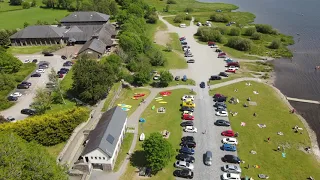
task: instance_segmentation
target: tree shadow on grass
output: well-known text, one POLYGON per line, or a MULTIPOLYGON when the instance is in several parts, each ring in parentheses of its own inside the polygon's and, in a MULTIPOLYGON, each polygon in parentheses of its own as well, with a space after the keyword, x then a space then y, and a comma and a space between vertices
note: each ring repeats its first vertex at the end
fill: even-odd
POLYGON ((131 154, 130 159, 130 164, 135 167, 140 169, 141 167, 145 167, 147 164, 145 156, 144 151, 140 150, 136 150, 135 152, 131 154))

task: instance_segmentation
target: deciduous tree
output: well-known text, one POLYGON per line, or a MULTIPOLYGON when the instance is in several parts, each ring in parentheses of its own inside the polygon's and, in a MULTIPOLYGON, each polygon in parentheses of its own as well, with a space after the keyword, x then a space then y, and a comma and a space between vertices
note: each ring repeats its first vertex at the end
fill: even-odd
POLYGON ((51 108, 52 99, 51 94, 50 92, 43 88, 40 88, 36 90, 36 94, 34 98, 34 103, 32 103, 31 107, 36 110, 36 113, 39 114, 43 114, 48 110, 51 108))
POLYGON ((170 84, 169 83, 173 81, 173 75, 168 71, 163 71, 159 74, 161 75, 160 77, 160 81, 159 85, 162 87, 166 87, 170 84))

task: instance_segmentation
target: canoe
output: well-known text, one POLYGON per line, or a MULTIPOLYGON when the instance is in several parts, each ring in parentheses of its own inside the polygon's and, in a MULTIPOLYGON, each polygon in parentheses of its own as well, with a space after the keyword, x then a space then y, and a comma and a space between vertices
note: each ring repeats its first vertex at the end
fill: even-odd
POLYGON ((164 97, 157 97, 154 99, 162 99, 164 97))
POLYGON ((126 106, 126 104, 116 104, 121 107, 126 106))
POLYGON ((140 141, 144 141, 145 139, 145 134, 143 133, 142 132, 139 138, 140 141))
POLYGON ((132 97, 133 100, 138 100, 138 98, 136 97, 132 97))
POLYGON ((168 91, 164 91, 166 92, 161 92, 158 94, 163 95, 170 95, 172 93, 168 91))
POLYGON ((161 102, 158 103, 164 104, 168 102, 161 101, 161 102))
POLYGON ((134 95, 134 97, 142 97, 146 95, 144 94, 138 94, 134 95))
POLYGON ((156 99, 156 101, 163 101, 163 99, 156 99))

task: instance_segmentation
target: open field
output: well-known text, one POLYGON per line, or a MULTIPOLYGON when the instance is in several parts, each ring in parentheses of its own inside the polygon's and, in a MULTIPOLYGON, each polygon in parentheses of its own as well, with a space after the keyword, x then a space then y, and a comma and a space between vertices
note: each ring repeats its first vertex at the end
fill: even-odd
POLYGON ((134 135, 135 134, 130 133, 126 133, 119 153, 113 170, 115 172, 117 172, 121 166, 131 146, 134 135))
MULTIPOLYGON (((141 117, 147 120, 143 125, 144 126, 139 125, 139 134, 143 131, 147 138, 150 133, 156 132, 160 132, 167 129, 170 133, 168 140, 173 146, 175 149, 179 149, 179 144, 182 134, 182 128, 180 127, 181 119, 181 112, 179 111, 181 102, 181 97, 186 94, 189 94, 190 90, 188 89, 177 89, 170 92, 172 92, 171 96, 163 97, 164 101, 169 102, 166 104, 161 104, 154 100, 150 104, 143 113, 141 117), (156 113, 156 109, 160 107, 166 107, 166 113, 156 113), (155 110, 150 109, 155 104, 155 110)), ((142 142, 138 142, 136 146, 135 151, 132 156, 132 160, 125 173, 121 176, 120 180, 133 180, 138 179, 135 171, 137 167, 142 167, 145 163, 143 155, 143 150, 141 146, 142 142)), ((175 157, 173 157, 166 167, 155 176, 154 176, 149 179, 158 180, 164 180, 175 179, 172 175, 174 169, 173 164, 175 161, 175 157)))
POLYGON ((256 179, 258 174, 265 174, 269 175, 271 179, 283 180, 292 179, 298 180, 305 179, 310 176, 316 179, 320 179, 320 174, 319 170, 320 166, 313 154, 307 153, 303 148, 310 146, 310 140, 307 132, 302 123, 295 114, 289 113, 289 109, 281 99, 277 95, 274 90, 270 87, 261 83, 251 82, 252 86, 245 86, 246 82, 242 82, 209 91, 212 96, 215 93, 221 93, 229 97, 234 97, 239 99, 240 103, 235 105, 227 103, 229 111, 238 112, 238 115, 230 117, 231 126, 234 131, 239 133, 238 142, 239 140, 238 151, 238 155, 246 163, 241 165, 242 169, 242 176, 248 176, 256 179), (246 108, 241 105, 248 103, 246 99, 249 97, 253 101, 257 102, 257 106, 250 106, 246 108), (305 129, 300 133, 294 133, 292 128, 296 125, 305 129), (267 128, 259 128, 256 124, 265 124, 267 128), (277 151, 277 146, 281 146, 281 152, 277 151), (253 150, 258 153, 254 155, 249 152, 253 150), (282 158, 282 152, 286 152, 286 157, 282 158), (283 136, 277 135, 277 132, 283 132, 283 136), (246 122, 245 126, 240 125, 241 122, 246 122), (257 165, 261 168, 254 168, 253 165, 257 165), (254 112, 258 115, 256 117, 252 116, 254 112), (266 140, 270 136, 270 143, 266 140), (256 91, 260 94, 254 94, 253 91, 256 91), (238 88, 238 92, 233 91, 238 88), (248 164, 251 167, 248 169, 248 164))

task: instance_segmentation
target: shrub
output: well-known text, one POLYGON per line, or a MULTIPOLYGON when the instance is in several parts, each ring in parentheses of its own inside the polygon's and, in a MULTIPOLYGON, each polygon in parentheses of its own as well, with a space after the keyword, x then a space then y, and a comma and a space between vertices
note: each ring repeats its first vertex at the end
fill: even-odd
POLYGON ((22 8, 25 9, 29 9, 31 6, 29 2, 23 2, 22 4, 22 8))
POLYGON ((232 48, 242 51, 247 51, 251 49, 252 45, 252 41, 250 40, 239 37, 233 37, 229 39, 227 44, 226 45, 232 48))
POLYGON ((167 6, 162 10, 165 12, 169 12, 170 5, 169 7, 169 5, 165 5, 167 6))
POLYGON ((176 4, 176 1, 174 0, 167 0, 167 4, 176 4))
POLYGON ((199 36, 201 41, 205 42, 209 41, 213 41, 222 43, 223 41, 223 37, 219 30, 214 29, 216 28, 206 27, 200 27, 197 32, 196 35, 199 36))
POLYGON ((230 36, 239 36, 241 32, 241 29, 237 27, 232 27, 229 33, 230 36))
POLYGON ((148 16, 147 22, 151 24, 155 24, 157 22, 158 18, 158 16, 156 14, 152 14, 148 16))
POLYGON ((257 32, 256 32, 252 34, 251 38, 255 40, 260 40, 262 38, 262 34, 257 32))
POLYGON ((256 34, 256 28, 254 27, 250 27, 245 29, 245 33, 243 33, 247 36, 252 36, 255 32, 256 34))
POLYGON ((221 31, 219 32, 223 35, 227 35, 229 32, 229 28, 225 27, 216 27, 215 29, 219 31, 221 31))
POLYGON ((173 23, 180 23, 184 21, 185 19, 185 15, 179 14, 180 15, 176 15, 173 21, 175 22, 173 23))
POLYGON ((269 48, 274 49, 279 49, 281 47, 281 43, 280 40, 276 39, 274 40, 273 40, 269 47, 269 48))
POLYGON ((231 18, 227 15, 225 14, 217 13, 215 13, 210 16, 210 20, 214 21, 215 22, 229 22, 231 18))
POLYGON ((273 34, 275 33, 272 27, 272 26, 264 24, 256 24, 255 27, 256 27, 256 31, 264 34, 273 34))
POLYGON ((185 20, 192 20, 192 16, 190 15, 186 15, 185 18, 185 20))
POLYGON ((189 13, 193 12, 193 8, 189 7, 185 8, 184 12, 188 12, 189 13))

